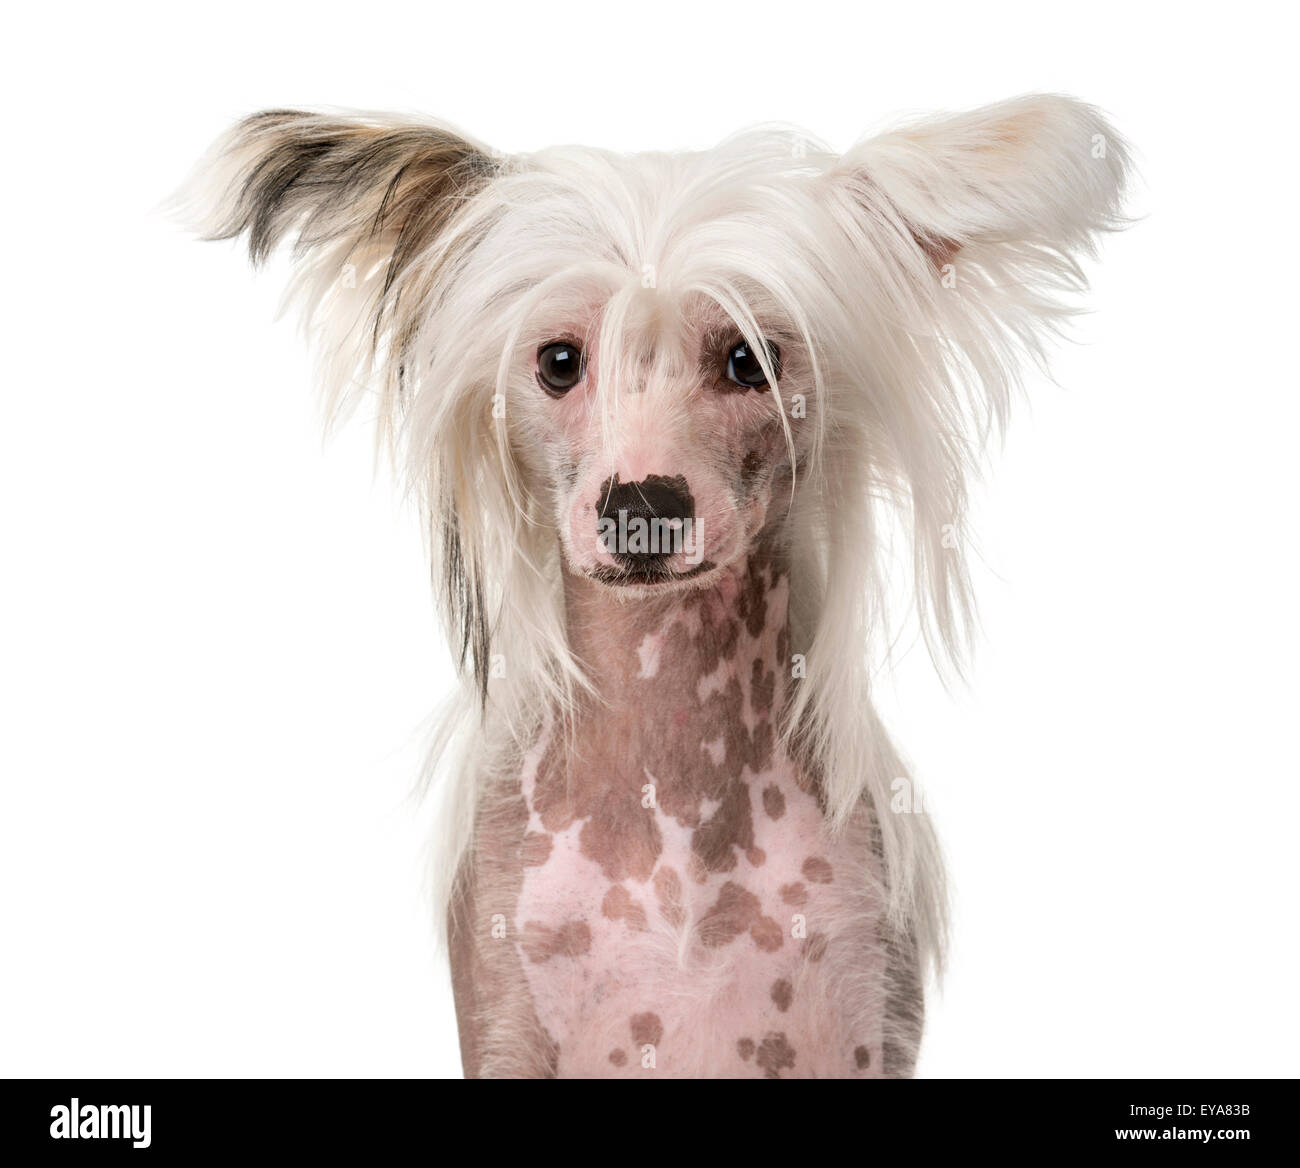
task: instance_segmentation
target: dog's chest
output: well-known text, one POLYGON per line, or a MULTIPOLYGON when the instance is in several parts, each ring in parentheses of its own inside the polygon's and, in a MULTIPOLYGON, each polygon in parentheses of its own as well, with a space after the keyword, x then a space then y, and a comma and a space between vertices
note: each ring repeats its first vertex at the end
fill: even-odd
POLYGON ((776 767, 745 784, 753 825, 731 843, 732 861, 722 860, 720 848, 699 839, 722 812, 722 805, 705 805, 699 826, 684 825, 658 807, 645 808, 641 824, 630 818, 620 839, 596 853, 583 839, 584 820, 551 834, 549 848, 537 842, 522 884, 513 934, 538 1020, 558 1046, 557 1072, 563 1076, 584 1075, 825 1077, 870 1074, 881 1065, 880 1011, 867 1008, 883 978, 883 952, 874 935, 874 908, 865 868, 869 850, 861 836, 829 840, 815 799, 796 782, 792 770, 776 767))
POLYGON ((774 644, 740 638, 711 667, 678 677, 663 655, 673 650, 671 627, 666 639, 639 644, 647 684, 637 719, 611 723, 589 718, 571 736, 550 731, 525 760, 520 784, 529 819, 519 846, 522 875, 511 933, 537 1020, 557 1046, 559 1075, 835 1077, 876 1074, 881 1064, 884 950, 876 935, 878 916, 867 823, 831 838, 814 791, 774 739, 772 712, 779 695, 774 644))

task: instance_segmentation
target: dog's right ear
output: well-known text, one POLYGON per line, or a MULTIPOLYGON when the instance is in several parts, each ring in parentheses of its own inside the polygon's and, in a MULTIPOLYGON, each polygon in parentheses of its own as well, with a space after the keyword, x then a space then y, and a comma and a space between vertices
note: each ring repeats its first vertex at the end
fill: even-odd
MULTIPOLYGON (((171 205, 175 215, 210 239, 245 238, 253 262, 260 264, 282 245, 288 245, 295 272, 288 298, 297 304, 316 350, 327 416, 331 421, 366 398, 382 434, 394 441, 399 422, 419 394, 429 363, 428 336, 451 269, 475 242, 474 227, 459 229, 503 163, 481 146, 436 123, 383 116, 344 116, 270 110, 245 119, 217 142, 171 205)), ((486 696, 488 647, 486 539, 472 521, 479 446, 469 442, 472 424, 450 422, 456 402, 441 402, 438 422, 425 428, 438 440, 413 457, 442 559, 444 617, 462 664, 470 659, 480 694, 486 696)))
MULTIPOLYGON (((290 243, 295 267, 295 292, 302 296, 307 323, 324 334, 325 357, 351 366, 372 364, 382 343, 385 363, 397 372, 416 323, 411 313, 432 290, 437 264, 417 263, 437 254, 459 209, 489 182, 499 163, 487 150, 458 133, 433 123, 389 117, 344 116, 295 111, 266 111, 246 118, 216 143, 174 202, 176 213, 210 240, 244 237, 253 263, 263 263, 281 244, 290 243)), ((331 413, 342 403, 331 392, 331 413)))
POLYGON ((210 159, 218 171, 207 178, 218 199, 204 225, 207 238, 226 239, 246 235, 252 260, 262 262, 284 238, 296 234, 295 253, 342 240, 389 264, 386 282, 393 283, 414 254, 430 243, 462 197, 481 184, 495 170, 495 161, 487 151, 453 131, 431 124, 385 118, 339 117, 295 111, 267 111, 247 117, 216 145, 210 159))

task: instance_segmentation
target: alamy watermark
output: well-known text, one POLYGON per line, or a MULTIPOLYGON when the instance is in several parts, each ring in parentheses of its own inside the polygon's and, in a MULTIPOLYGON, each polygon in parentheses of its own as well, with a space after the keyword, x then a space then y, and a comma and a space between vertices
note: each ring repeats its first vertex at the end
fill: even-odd
POLYGON ((698 518, 683 518, 647 517, 629 514, 628 510, 620 509, 616 517, 608 516, 599 519, 597 526, 598 548, 611 555, 682 555, 688 565, 695 566, 703 561, 703 521, 698 518))

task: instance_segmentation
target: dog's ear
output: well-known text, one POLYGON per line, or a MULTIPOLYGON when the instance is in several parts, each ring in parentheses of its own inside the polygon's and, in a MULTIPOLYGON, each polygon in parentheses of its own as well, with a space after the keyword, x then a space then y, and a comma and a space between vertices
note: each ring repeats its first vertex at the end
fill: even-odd
MULTIPOLYGON (((449 270, 473 243, 472 232, 457 233, 463 215, 496 174, 501 162, 464 136, 434 123, 388 117, 344 116, 292 111, 268 111, 246 118, 220 139, 173 202, 173 212, 209 239, 244 238, 253 262, 263 262, 283 244, 289 246, 294 272, 288 299, 296 303, 315 345, 330 420, 366 399, 383 435, 392 440, 428 365, 428 354, 421 349, 449 270)), ((463 664, 468 655, 484 692, 487 674, 487 622, 480 545, 466 529, 466 484, 472 482, 472 458, 453 439, 465 433, 451 424, 432 428, 448 436, 445 444, 419 452, 420 474, 437 542, 444 548, 444 612, 463 664)))
POLYGON ((1120 209, 1130 165, 1127 145, 1094 108, 1066 97, 1032 95, 964 114, 922 121, 863 141, 827 168, 825 195, 840 230, 840 261, 857 280, 853 315, 867 351, 862 379, 869 391, 856 396, 863 448, 872 448, 873 495, 901 499, 912 536, 917 607, 934 659, 960 663, 968 646, 973 613, 964 557, 966 488, 987 437, 1001 429, 1025 358, 1045 364, 1045 341, 1074 310, 1063 297, 1086 285, 1079 258, 1093 253, 1099 234, 1125 225, 1120 209))
POLYGON ((296 256, 342 241, 354 255, 387 263, 384 281, 390 287, 415 255, 432 241, 462 198, 482 185, 497 165, 489 152, 454 131, 429 123, 388 117, 334 116, 298 111, 264 111, 244 119, 214 145, 190 189, 199 193, 198 225, 210 240, 246 236, 251 258, 260 264, 283 241, 292 237, 296 256))
POLYGON ((1069 97, 1033 94, 966 113, 918 122, 864 141, 845 154, 836 176, 867 214, 882 215, 906 227, 921 249, 939 269, 966 251, 973 264, 988 259, 990 250, 1002 245, 1041 247, 1062 255, 1091 252, 1094 233, 1122 225, 1119 206, 1129 162, 1128 147, 1095 108, 1069 97))
MULTIPOLYGON (((295 111, 265 111, 244 119, 214 145, 174 204, 175 211, 210 240, 245 238, 253 263, 263 263, 281 244, 289 244, 295 267, 294 291, 308 323, 323 340, 322 357, 350 367, 344 376, 353 379, 385 343, 385 363, 396 376, 415 321, 410 311, 434 289, 437 264, 427 263, 460 208, 489 182, 498 164, 489 152, 458 133, 432 123, 391 117, 345 116, 295 111)), ((331 386, 330 411, 346 403, 331 386)))

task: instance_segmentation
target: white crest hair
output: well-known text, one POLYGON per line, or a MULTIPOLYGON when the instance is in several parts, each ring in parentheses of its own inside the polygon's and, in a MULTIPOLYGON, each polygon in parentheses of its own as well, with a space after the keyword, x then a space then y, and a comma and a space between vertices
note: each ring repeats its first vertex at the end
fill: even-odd
POLYGON ((840 827, 866 797, 876 809, 893 926, 915 938, 922 966, 941 961, 945 920, 942 860, 926 814, 889 814, 892 780, 906 773, 871 706, 867 647, 888 642, 883 533, 899 516, 911 537, 912 594, 934 660, 960 667, 971 635, 972 602, 961 542, 967 487, 987 438, 1000 432, 1023 360, 1043 361, 1043 341, 1070 311, 1061 298, 1086 286, 1077 258, 1091 253, 1098 233, 1117 227, 1128 162, 1126 145, 1093 108, 1063 96, 1027 96, 970 113, 918 122, 860 142, 842 156, 791 130, 750 130, 702 153, 626 155, 563 147, 524 156, 499 157, 438 123, 381 116, 274 112, 250 117, 219 142, 181 199, 185 214, 213 239, 246 235, 255 261, 290 240, 297 267, 291 294, 316 340, 331 420, 370 400, 428 517, 448 634, 465 679, 430 753, 445 774, 439 885, 444 896, 470 836, 478 786, 548 715, 569 710, 584 680, 566 641, 556 532, 539 490, 521 477, 515 437, 494 421, 491 403, 529 385, 535 313, 603 303, 600 343, 615 384, 628 316, 648 270, 659 296, 713 300, 760 354, 764 324, 776 318, 806 351, 816 406, 787 530, 792 542, 792 645, 806 645, 807 677, 798 686, 785 731, 823 778, 828 819, 840 827), (509 653, 507 676, 487 682, 494 645, 509 653))

